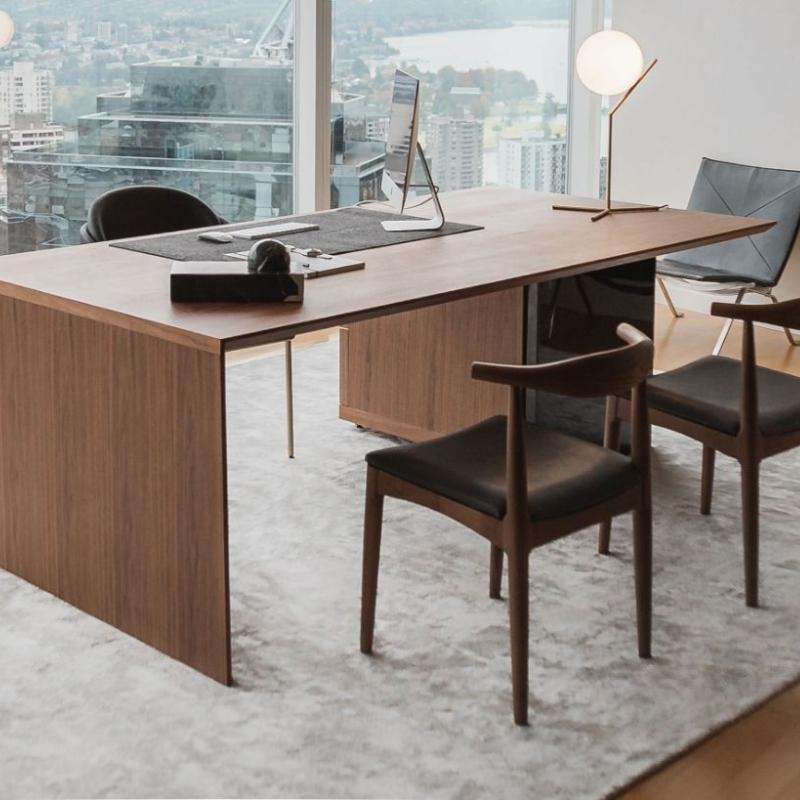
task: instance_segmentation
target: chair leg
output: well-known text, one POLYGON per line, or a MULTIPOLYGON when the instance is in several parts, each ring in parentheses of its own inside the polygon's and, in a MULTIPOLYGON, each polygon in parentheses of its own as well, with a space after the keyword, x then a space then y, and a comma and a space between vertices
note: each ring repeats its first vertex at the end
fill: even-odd
POLYGON ((517 725, 528 725, 528 670, 529 648, 529 590, 528 557, 527 553, 509 553, 509 609, 512 673, 513 708, 514 720, 517 725))
POLYGON ((365 507, 362 573, 362 590, 360 648, 362 653, 368 654, 372 652, 374 629, 383 511, 383 496, 379 492, 377 486, 378 472, 373 468, 368 466, 365 507))
POLYGON ((703 445, 701 489, 700 514, 707 515, 711 513, 715 464, 715 450, 711 447, 703 445))
POLYGON ((795 347, 800 346, 800 339, 796 338, 792 332, 789 328, 784 328, 784 332, 790 345, 795 347))
POLYGON ((635 586, 637 617, 638 653, 641 658, 651 658, 652 603, 652 511, 648 490, 640 508, 633 513, 635 586))
MULTIPOLYGON (((732 318, 727 320, 713 349, 712 354, 715 355, 719 355, 731 330, 734 321, 732 318)), ((740 289, 737 294, 734 303, 739 304, 741 303, 746 293, 747 289, 740 289)))
POLYGON ((733 323, 733 319, 728 319, 725 323, 718 339, 712 351, 712 355, 719 355, 731 330, 733 323))
POLYGON ((495 599, 501 599, 502 572, 503 566, 503 549, 493 544, 492 543, 490 555, 490 570, 489 593, 490 598, 495 599))
MULTIPOLYGON (((614 396, 608 396, 606 403, 606 413, 604 427, 604 447, 615 450, 619 449, 621 426, 621 421, 618 415, 619 399, 614 396)), ((610 551, 610 542, 612 519, 610 518, 600 523, 598 542, 598 554, 608 555, 610 551)))
MULTIPOLYGON (((788 341, 791 346, 800 346, 800 339, 797 339, 789 328, 783 328, 784 332, 788 341)), ((775 304, 779 302, 778 298, 771 294, 768 295, 773 304, 775 304)))
POLYGON ((759 463, 755 460, 745 460, 741 466, 744 562, 746 604, 750 607, 758 607, 759 538, 759 463))
POLYGON ((657 276, 656 280, 671 313, 674 318, 680 318, 684 317, 684 313, 677 310, 674 304, 665 282, 662 278, 657 276))
POLYGON ((293 377, 292 354, 292 341, 288 339, 285 343, 285 375, 286 397, 287 446, 288 458, 294 458, 294 433, 293 410, 293 377))

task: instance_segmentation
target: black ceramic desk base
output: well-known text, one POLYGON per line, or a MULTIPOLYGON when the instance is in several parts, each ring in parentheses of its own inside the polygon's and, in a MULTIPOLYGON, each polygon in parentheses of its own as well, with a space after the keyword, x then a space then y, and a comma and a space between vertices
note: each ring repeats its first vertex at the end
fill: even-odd
MULTIPOLYGON (((622 345, 615 332, 620 322, 628 322, 652 338, 654 327, 655 259, 650 259, 577 276, 529 286, 527 292, 526 364, 546 363, 577 355, 608 349, 622 345)), ((527 400, 527 418, 543 425, 556 428, 602 444, 605 398, 590 399, 561 397, 541 392, 529 392, 527 400)))

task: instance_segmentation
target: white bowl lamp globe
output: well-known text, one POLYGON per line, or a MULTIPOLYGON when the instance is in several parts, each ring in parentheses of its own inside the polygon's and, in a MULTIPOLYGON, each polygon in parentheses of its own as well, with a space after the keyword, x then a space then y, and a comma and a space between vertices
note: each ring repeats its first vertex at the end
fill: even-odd
POLYGON ((6 11, 0 11, 0 48, 6 47, 13 39, 15 31, 15 25, 11 16, 6 11))
POLYGON ((576 60, 576 70, 582 82, 589 90, 598 94, 612 96, 624 92, 631 87, 641 75, 644 64, 643 54, 637 42, 628 34, 614 30, 604 30, 592 35, 586 39, 580 48, 576 60))

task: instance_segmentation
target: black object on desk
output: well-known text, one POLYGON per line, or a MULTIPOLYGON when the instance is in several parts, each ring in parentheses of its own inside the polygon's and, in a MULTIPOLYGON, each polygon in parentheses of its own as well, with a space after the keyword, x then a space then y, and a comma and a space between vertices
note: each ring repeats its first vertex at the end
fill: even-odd
POLYGON ((170 294, 172 302, 181 303, 233 303, 302 302, 305 280, 301 273, 249 272, 246 261, 191 261, 187 262, 172 262, 170 282, 170 294))

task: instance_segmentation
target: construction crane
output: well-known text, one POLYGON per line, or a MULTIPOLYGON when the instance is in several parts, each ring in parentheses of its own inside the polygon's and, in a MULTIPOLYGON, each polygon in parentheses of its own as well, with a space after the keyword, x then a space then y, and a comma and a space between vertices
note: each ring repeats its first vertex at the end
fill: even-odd
POLYGON ((268 25, 259 38, 253 49, 252 56, 282 63, 290 62, 293 56, 292 52, 294 28, 294 17, 293 0, 282 0, 279 6, 268 25))

